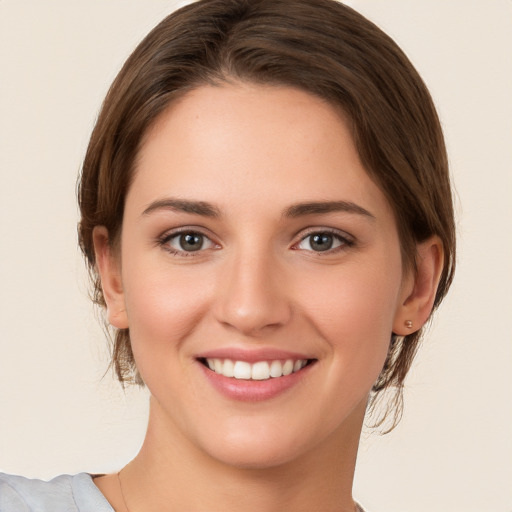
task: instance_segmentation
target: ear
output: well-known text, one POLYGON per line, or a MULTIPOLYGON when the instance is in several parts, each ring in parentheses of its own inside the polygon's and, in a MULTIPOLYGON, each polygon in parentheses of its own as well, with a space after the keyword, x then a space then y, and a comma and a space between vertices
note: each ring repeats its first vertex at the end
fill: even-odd
POLYGON ((115 255, 109 240, 108 230, 103 226, 96 226, 93 230, 93 240, 97 269, 100 275, 102 290, 107 306, 107 321, 113 326, 119 329, 123 329, 128 328, 128 320, 125 306, 124 293, 121 276, 121 267, 119 257, 115 255))
POLYGON ((417 245, 416 266, 416 273, 412 269, 409 276, 404 280, 399 306, 396 312, 393 327, 393 332, 398 335, 404 336, 420 329, 428 319, 432 310, 444 262, 444 255, 443 244, 438 236, 434 236, 417 245))

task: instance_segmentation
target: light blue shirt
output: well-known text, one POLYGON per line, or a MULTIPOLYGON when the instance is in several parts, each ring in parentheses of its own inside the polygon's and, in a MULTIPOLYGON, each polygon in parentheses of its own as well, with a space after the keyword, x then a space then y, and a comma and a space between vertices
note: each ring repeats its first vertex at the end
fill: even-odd
POLYGON ((76 475, 60 475, 49 481, 28 478, 0 473, 0 512, 115 512, 94 483, 90 474, 86 473, 80 473, 76 475))
MULTIPOLYGON (((60 475, 49 481, 28 478, 0 473, 0 512, 115 512, 94 483, 90 474, 86 473, 80 473, 76 475, 60 475)), ((358 511, 364 512, 362 508, 358 504, 358 511)))

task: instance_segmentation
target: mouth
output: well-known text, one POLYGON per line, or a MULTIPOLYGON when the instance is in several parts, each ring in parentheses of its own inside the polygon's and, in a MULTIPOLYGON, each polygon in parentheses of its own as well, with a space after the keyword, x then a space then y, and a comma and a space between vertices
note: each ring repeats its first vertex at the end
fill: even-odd
POLYGON ((267 360, 257 361, 253 363, 241 360, 214 358, 199 358, 198 361, 211 371, 218 375, 239 380, 254 381, 262 381, 284 377, 300 371, 304 368, 313 364, 317 359, 305 359, 267 360))

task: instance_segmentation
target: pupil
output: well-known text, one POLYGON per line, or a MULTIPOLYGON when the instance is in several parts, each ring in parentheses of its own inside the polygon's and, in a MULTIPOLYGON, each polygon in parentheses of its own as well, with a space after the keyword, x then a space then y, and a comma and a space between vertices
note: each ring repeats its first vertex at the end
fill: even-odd
POLYGON ((180 236, 180 244, 183 250, 188 251, 196 251, 202 248, 203 242, 203 236, 199 234, 192 234, 188 233, 190 234, 185 234, 180 236))
POLYGON ((317 251, 324 251, 328 250, 332 247, 333 243, 333 239, 332 235, 327 234, 317 234, 313 235, 310 243, 312 248, 317 251))

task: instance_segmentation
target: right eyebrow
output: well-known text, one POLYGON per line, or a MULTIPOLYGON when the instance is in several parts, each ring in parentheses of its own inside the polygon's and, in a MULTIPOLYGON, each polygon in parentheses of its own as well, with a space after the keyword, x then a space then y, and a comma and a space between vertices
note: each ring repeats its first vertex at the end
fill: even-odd
POLYGON ((148 215, 159 210, 169 210, 194 214, 212 218, 219 218, 221 215, 220 211, 217 207, 210 203, 202 201, 185 200, 174 198, 167 198, 163 199, 157 200, 149 204, 143 212, 142 215, 148 215))

